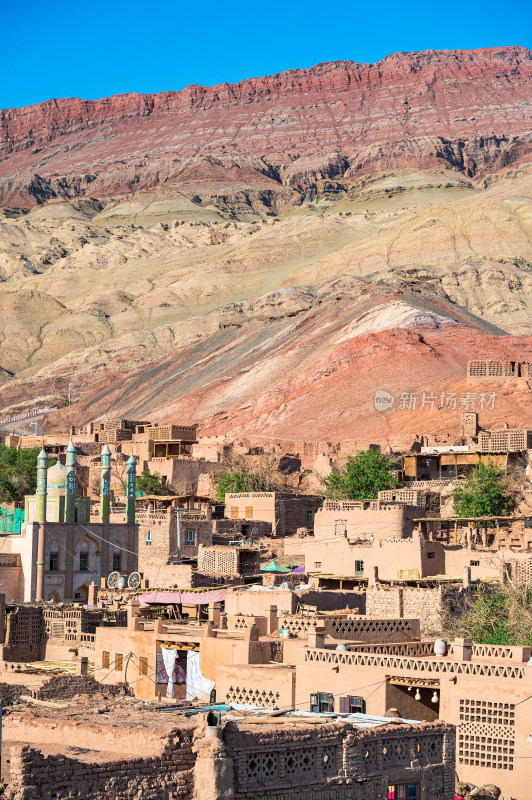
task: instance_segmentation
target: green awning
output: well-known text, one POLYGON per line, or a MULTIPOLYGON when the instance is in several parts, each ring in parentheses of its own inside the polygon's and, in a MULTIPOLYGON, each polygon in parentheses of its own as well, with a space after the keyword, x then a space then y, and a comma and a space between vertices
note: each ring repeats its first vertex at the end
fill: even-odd
POLYGON ((267 566, 261 568, 261 571, 271 572, 286 573, 292 572, 289 568, 283 567, 277 564, 276 560, 272 560, 267 566))

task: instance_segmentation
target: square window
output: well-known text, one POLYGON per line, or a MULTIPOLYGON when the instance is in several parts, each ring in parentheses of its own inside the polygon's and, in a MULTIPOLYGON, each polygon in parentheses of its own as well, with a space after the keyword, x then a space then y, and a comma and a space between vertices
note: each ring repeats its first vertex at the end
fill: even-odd
POLYGON ((322 563, 320 562, 314 562, 314 569, 321 569, 322 563))
POLYGON ((152 543, 152 537, 151 530, 146 530, 145 535, 145 544, 147 545, 151 545, 152 543))
POLYGON ((364 572, 364 561, 359 560, 355 560, 355 573, 361 576, 364 572))
POLYGON ((470 560, 470 566, 472 567, 476 567, 480 566, 480 561, 478 560, 470 560))
POLYGON ((245 509, 245 518, 248 519, 253 519, 253 507, 251 506, 246 506, 245 509))
POLYGON ((238 513, 238 507, 232 506, 231 509, 230 514, 231 512, 231 519, 238 519, 239 514, 238 513))
POLYGON ((195 530, 187 529, 185 533, 185 544, 189 546, 195 546, 196 542, 196 532, 195 530))
POLYGON ((433 551, 427 553, 427 558, 430 559, 435 559, 435 552, 433 551))
POLYGON ((365 701, 363 697, 353 696, 355 697, 349 697, 349 713, 358 713, 365 714, 365 701))

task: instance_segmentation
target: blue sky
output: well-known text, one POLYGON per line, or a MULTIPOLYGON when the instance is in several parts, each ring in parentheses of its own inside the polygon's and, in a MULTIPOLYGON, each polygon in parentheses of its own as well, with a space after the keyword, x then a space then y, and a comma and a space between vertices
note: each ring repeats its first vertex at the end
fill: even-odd
POLYGON ((348 59, 361 62, 374 62, 396 51, 489 47, 517 44, 532 47, 532 15, 529 1, 455 3, 403 2, 321 2, 294 0, 266 2, 168 2, 106 1, 82 2, 3 0, 1 18, 3 67, 0 76, 0 108, 28 105, 55 97, 97 98, 119 93, 177 90, 194 83, 207 85, 241 80, 326 61, 348 59))

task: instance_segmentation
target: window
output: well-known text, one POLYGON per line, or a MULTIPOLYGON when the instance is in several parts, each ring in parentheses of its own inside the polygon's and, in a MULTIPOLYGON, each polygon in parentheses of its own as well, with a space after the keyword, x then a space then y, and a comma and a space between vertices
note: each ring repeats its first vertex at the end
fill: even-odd
POLYGON ((151 530, 147 530, 145 534, 145 544, 147 545, 151 545, 152 543, 152 539, 151 530))
POLYGON ((339 705, 340 713, 348 713, 352 714, 357 713, 366 714, 366 705, 363 697, 355 696, 339 697, 339 705))
POLYGON ((417 784, 411 783, 406 784, 397 784, 388 786, 388 800, 418 800, 419 796, 417 789, 417 784))
POLYGON ((110 653, 107 651, 102 651, 102 668, 107 669, 109 669, 110 665, 110 653))
POLYGON ((251 506, 246 506, 245 509, 245 518, 248 519, 253 519, 253 507, 251 506))
POLYGON ((434 559, 435 557, 435 552, 433 551, 427 553, 427 558, 430 559, 434 559))
POLYGON ((114 552, 112 558, 112 567, 113 571, 120 571, 121 569, 121 553, 119 552, 114 552))
POLYGON ((361 575, 364 573, 364 562, 360 560, 356 560, 355 563, 355 573, 361 575))
POLYGON ((148 658, 146 657, 140 657, 139 660, 140 661, 139 670, 141 675, 146 676, 148 675, 148 658))
POLYGON ((88 552, 80 552, 79 557, 79 571, 88 571, 89 569, 89 556, 88 552))
POLYGON ((323 562, 314 562, 314 569, 321 569, 322 563, 323 562))
POLYGON ((191 529, 187 529, 185 533, 185 544, 189 546, 194 546, 196 543, 196 531, 191 529))
POLYGON ((231 519, 238 519, 238 507, 232 506, 231 509, 231 519))
POLYGON ((334 695, 327 693, 316 693, 310 695, 310 711, 319 713, 328 712, 334 712, 334 695))
POLYGON ((472 567, 476 567, 480 566, 480 561, 478 560, 470 560, 470 566, 472 567))
POLYGON ((115 653, 115 670, 118 671, 122 671, 123 669, 123 654, 119 653, 115 653))
POLYGON ((59 555, 58 551, 51 551, 49 557, 49 571, 59 571, 59 555))
POLYGON ((314 512, 311 510, 307 510, 306 513, 307 524, 312 524, 314 519, 314 512))

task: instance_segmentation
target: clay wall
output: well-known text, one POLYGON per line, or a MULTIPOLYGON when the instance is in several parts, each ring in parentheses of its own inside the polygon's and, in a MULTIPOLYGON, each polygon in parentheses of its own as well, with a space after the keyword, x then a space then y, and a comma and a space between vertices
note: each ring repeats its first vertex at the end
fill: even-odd
POLYGON ((226 516, 232 519, 251 520, 260 520, 272 525, 272 535, 277 537, 295 534, 298 528, 305 527, 312 528, 315 515, 320 506, 322 501, 320 497, 312 495, 294 495, 286 493, 272 492, 249 492, 245 493, 227 493, 225 497, 226 511, 226 516))
POLYGON ((368 587, 366 593, 366 614, 373 616, 379 616, 392 618, 403 617, 418 619, 421 625, 420 632, 422 636, 440 635, 444 626, 444 621, 447 616, 458 616, 462 611, 471 590, 465 590, 460 586, 446 586, 433 588, 411 587, 390 587, 382 585, 368 587))
POLYGON ((42 608, 37 606, 22 606, 8 607, 6 616, 5 635, 5 642, 0 647, 0 660, 17 662, 26 661, 37 661, 41 659, 41 646, 44 631, 42 615, 42 608))
POLYGON ((286 668, 269 666, 251 666, 234 664, 225 666, 219 665, 216 670, 216 692, 217 702, 230 703, 247 703, 266 708, 289 709, 294 707, 295 697, 295 668, 286 668))
MULTIPOLYGON (((193 729, 184 727, 168 737, 166 747, 156 754, 142 755, 153 748, 146 742, 143 749, 136 748, 138 755, 131 757, 109 757, 105 763, 82 761, 60 755, 44 756, 37 750, 27 746, 11 748, 10 781, 4 796, 9 800, 19 800, 36 797, 44 798, 53 796, 59 798, 82 797, 86 800, 107 800, 111 796, 120 800, 128 800, 135 796, 142 796, 151 800, 167 800, 171 796, 184 800, 193 799, 193 772, 195 757, 192 751, 193 729)), ((115 729, 113 733, 116 740, 121 742, 125 753, 129 750, 123 729, 115 729)), ((77 726, 72 732, 70 740, 83 747, 83 731, 77 726)), ((44 740, 48 743, 54 738, 50 725, 44 740)), ((102 749, 101 730, 96 749, 102 749)), ((24 735, 24 741, 32 741, 31 735, 27 740, 24 735)))
POLYGON ((263 800, 343 800, 388 797, 390 785, 412 783, 418 784, 420 800, 436 797, 451 800, 454 796, 454 728, 439 723, 407 729, 403 726, 364 730, 354 728, 346 722, 328 726, 298 725, 295 730, 284 730, 276 726, 262 726, 259 732, 249 726, 242 730, 231 724, 227 725, 223 735, 227 753, 233 755, 235 780, 234 799, 252 798, 263 800))

